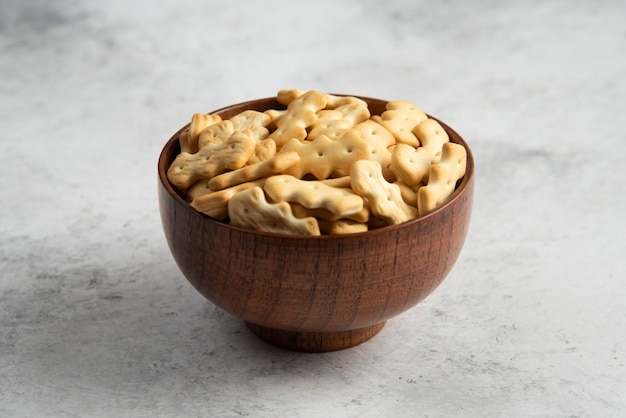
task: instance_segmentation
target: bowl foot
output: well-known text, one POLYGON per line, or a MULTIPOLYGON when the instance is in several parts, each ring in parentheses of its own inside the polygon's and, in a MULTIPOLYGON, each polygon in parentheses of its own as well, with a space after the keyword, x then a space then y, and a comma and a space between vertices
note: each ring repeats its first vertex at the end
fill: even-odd
POLYGON ((374 337, 384 326, 385 321, 365 327, 357 329, 345 331, 327 332, 308 332, 288 331, 270 328, 247 322, 246 323, 252 332, 260 338, 272 344, 292 350, 306 352, 325 352, 341 350, 356 346, 374 337))

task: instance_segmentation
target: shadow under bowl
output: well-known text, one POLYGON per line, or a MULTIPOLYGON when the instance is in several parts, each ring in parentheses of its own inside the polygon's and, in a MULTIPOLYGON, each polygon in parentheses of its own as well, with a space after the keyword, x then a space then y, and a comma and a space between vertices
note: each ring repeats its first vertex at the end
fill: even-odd
MULTIPOLYGON (((451 128, 439 120, 453 142, 463 145, 467 151, 466 173, 447 202, 435 210, 405 223, 356 234, 310 237, 275 234, 240 228, 209 217, 193 209, 169 182, 166 172, 171 163, 180 152, 178 137, 189 125, 182 127, 165 145, 158 160, 158 194, 162 226, 171 252, 184 277, 209 301, 245 322, 254 334, 271 343, 288 349, 310 352, 323 352, 345 349, 360 344, 376 335, 384 327, 385 321, 413 307, 434 291, 450 272, 461 251, 468 231, 472 208, 474 184, 474 161, 469 145, 451 128)), ((229 106, 211 113, 227 119, 244 110, 284 109, 274 98, 265 98, 229 106)), ((387 101, 362 97, 369 105, 371 114, 382 114, 387 101)))

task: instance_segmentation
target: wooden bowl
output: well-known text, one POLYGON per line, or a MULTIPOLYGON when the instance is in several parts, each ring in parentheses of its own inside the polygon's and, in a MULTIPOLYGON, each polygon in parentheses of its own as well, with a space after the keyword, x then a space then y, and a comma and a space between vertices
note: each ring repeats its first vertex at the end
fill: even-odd
MULTIPOLYGON (((158 195, 163 228, 169 247, 178 266, 189 282, 212 303, 244 321, 257 336, 276 345, 299 351, 320 352, 344 349, 357 345, 371 338, 381 330, 387 320, 411 308, 431 293, 447 276, 460 254, 468 229, 472 207, 474 183, 474 165, 472 153, 464 140, 446 124, 440 121, 452 141, 463 145, 467 150, 466 174, 447 203, 426 215, 402 224, 350 235, 306 237, 267 233, 239 228, 213 219, 196 211, 175 191, 166 176, 167 169, 180 150, 178 138, 184 127, 171 137, 163 149, 158 162, 158 195)), ((284 108, 273 97, 238 104, 214 111, 225 119, 247 109, 262 111, 272 108, 284 108)), ((373 115, 384 112, 386 101, 360 97, 367 102, 373 115)))

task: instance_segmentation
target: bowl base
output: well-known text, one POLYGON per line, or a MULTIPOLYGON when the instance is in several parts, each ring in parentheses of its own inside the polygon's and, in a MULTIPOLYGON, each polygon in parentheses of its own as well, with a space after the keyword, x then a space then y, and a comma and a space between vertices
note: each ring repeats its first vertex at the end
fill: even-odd
POLYGON ((308 332, 288 331, 270 328, 247 322, 246 323, 250 330, 258 337, 272 344, 292 350, 306 352, 327 352, 341 350, 353 347, 362 343, 374 337, 385 325, 385 321, 365 327, 346 331, 326 332, 308 332))

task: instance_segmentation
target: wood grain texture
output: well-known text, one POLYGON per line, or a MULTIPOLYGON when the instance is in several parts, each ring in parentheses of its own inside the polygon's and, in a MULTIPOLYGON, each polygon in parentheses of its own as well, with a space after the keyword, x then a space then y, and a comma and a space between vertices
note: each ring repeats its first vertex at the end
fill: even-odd
MULTIPOLYGON (((445 279, 461 252, 470 223, 474 184, 474 165, 472 153, 463 139, 443 122, 439 121, 453 141, 464 145, 468 151, 466 173, 450 200, 435 211, 403 224, 351 235, 310 237, 288 236, 241 229, 210 218, 193 210, 167 181, 166 170, 179 152, 178 136, 185 126, 166 143, 158 162, 158 190, 162 224, 169 247, 179 268, 192 285, 211 302, 248 323, 250 328, 260 337, 281 346, 304 351, 329 351, 347 348, 359 344, 375 335, 386 321, 414 306, 431 293, 445 279)), ((263 110, 281 107, 272 97, 233 106, 215 111, 226 119, 245 109, 263 110)), ((381 114, 386 101, 363 98, 367 101, 373 114, 381 114)))

